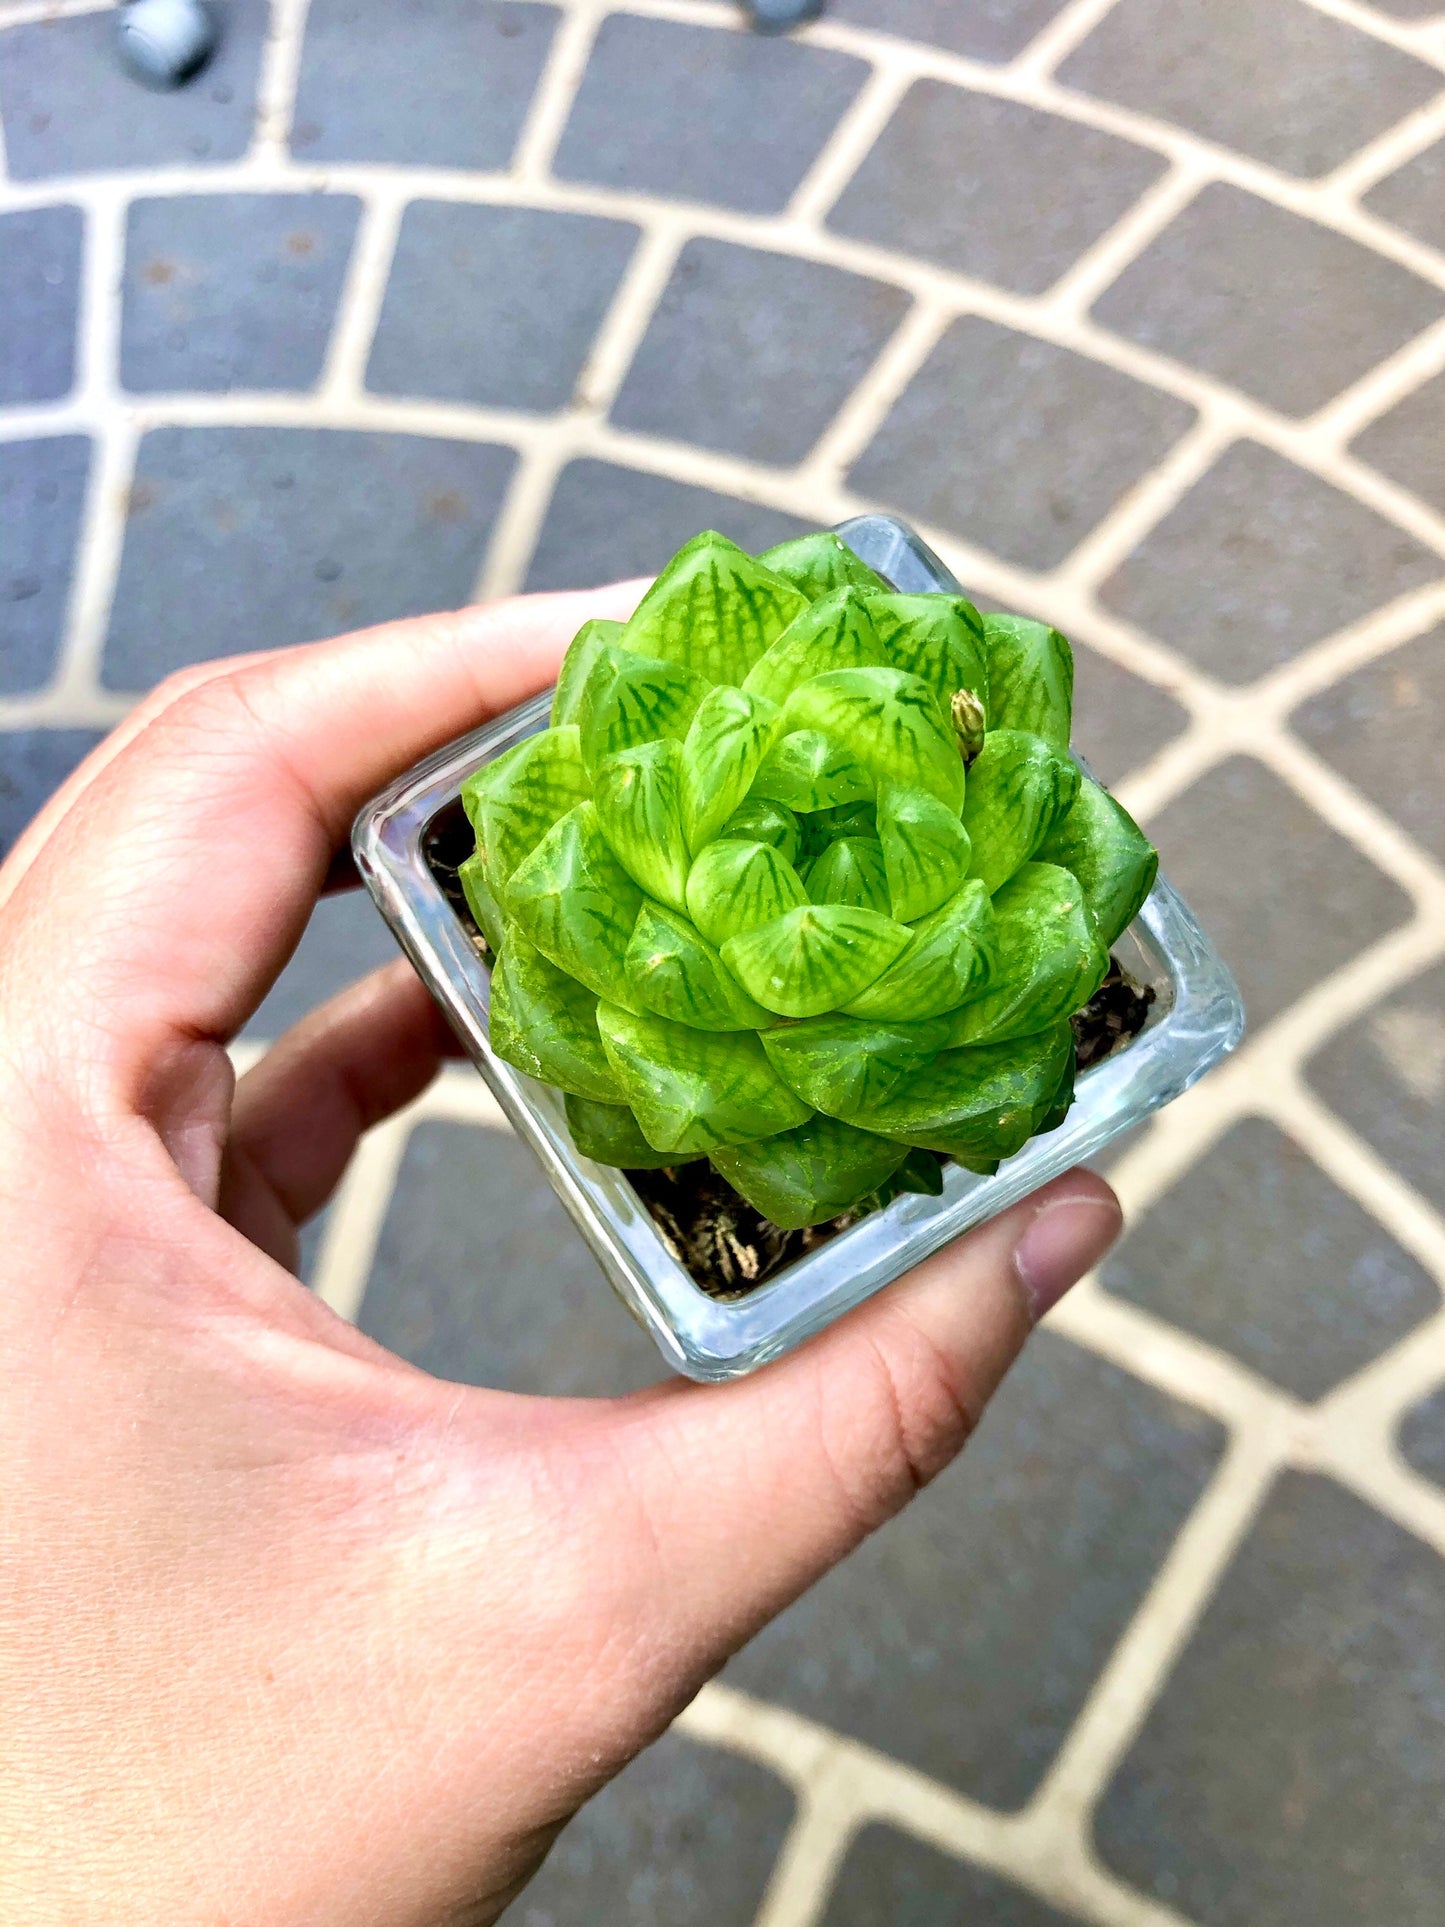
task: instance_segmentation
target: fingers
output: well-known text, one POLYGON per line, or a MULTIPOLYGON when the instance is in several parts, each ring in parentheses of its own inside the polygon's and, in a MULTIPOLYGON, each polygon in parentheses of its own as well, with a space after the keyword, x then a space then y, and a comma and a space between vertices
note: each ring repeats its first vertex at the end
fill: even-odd
POLYGON ((592 592, 519 598, 484 608, 386 626, 363 634, 251 660, 158 702, 155 713, 89 778, 34 853, 11 903, 40 891, 47 913, 27 920, 21 969, 122 1035, 142 1068, 172 1036, 231 1036, 254 1009, 295 940, 356 809, 381 785, 421 755, 546 686, 571 635, 589 615, 625 616, 636 601, 640 584, 592 592), (61 913, 82 901, 86 917, 61 913))
POLYGON ((363 1132, 415 1098, 428 1085, 445 1057, 456 1053, 456 1043, 439 1010, 408 963, 400 959, 343 991, 288 1031, 237 1085, 220 1186, 219 1211, 242 1233, 289 1268, 294 1268, 297 1228, 330 1198, 363 1132))
POLYGON ((641 1535, 661 1565, 656 1600, 666 1603, 659 1634, 672 1650, 698 1655, 700 1678, 901 1507, 958 1453, 1038 1317, 1108 1250, 1123 1222, 1117 1200, 1102 1179, 1075 1170, 942 1252, 791 1357, 729 1387, 672 1387, 635 1399, 610 1448, 643 1516, 641 1535))

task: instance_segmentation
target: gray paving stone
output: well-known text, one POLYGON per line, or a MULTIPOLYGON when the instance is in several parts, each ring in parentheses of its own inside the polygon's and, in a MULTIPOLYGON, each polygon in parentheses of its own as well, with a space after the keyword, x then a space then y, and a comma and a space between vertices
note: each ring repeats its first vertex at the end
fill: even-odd
POLYGON ((781 464, 797 462, 807 454, 897 327, 910 304, 908 296, 893 286, 823 264, 700 237, 684 247, 614 406, 611 418, 621 427, 781 464))
POLYGON ((1061 11, 1065 0, 974 0, 966 7, 955 0, 828 0, 828 16, 989 62, 1012 60, 1061 11))
POLYGON ((510 1927, 751 1927, 793 1810, 792 1791, 760 1765, 669 1732, 594 1799, 563 1832, 538 1876, 502 1918, 510 1927))
POLYGON ((1142 765, 1182 731, 1188 719, 1188 711, 1163 690, 1075 641, 1073 742, 1100 780, 1111 787, 1142 765))
POLYGON ((1445 312, 1445 297, 1414 274, 1357 243, 1226 183, 1207 185, 1096 303, 1092 314, 1099 323, 1153 351, 1173 357, 1288 415, 1310 415, 1445 312))
POLYGON ((1413 1469, 1445 1487, 1445 1388, 1440 1388, 1407 1413, 1400 1427, 1398 1441, 1401 1452, 1413 1469))
POLYGON ((1252 1028, 1259 1029, 1316 982, 1408 917, 1413 906, 1404 892, 1325 823, 1261 763, 1239 755, 1209 772, 1147 824, 1165 872, 1185 897, 1238 980, 1252 1028))
POLYGON ((250 143, 260 56, 269 18, 267 0, 226 0, 223 38, 213 60, 191 84, 167 93, 144 89, 122 67, 116 52, 112 9, 18 25, 0 33, 0 96, 9 171, 15 178, 30 179, 73 173, 178 163, 190 167, 238 159, 250 143))
POLYGON ((144 436, 102 673, 108 688, 143 688, 184 663, 251 649, 287 644, 466 602, 515 459, 511 449, 395 434, 263 427, 162 428, 144 436))
POLYGON ((806 531, 813 525, 763 506, 590 458, 570 462, 561 472, 527 578, 527 589, 556 589, 589 586, 657 571, 683 543, 705 528, 715 528, 754 553, 806 531))
POLYGON ((1198 0, 1184 8, 1166 0, 1122 0, 1062 65, 1058 77, 1064 85, 1172 123, 1286 172, 1311 178, 1328 172, 1439 91, 1439 74, 1425 63, 1295 0, 1198 0))
POLYGON ((1258 444, 1243 441, 1230 448, 1100 588, 1105 606, 1180 650, 1208 673, 1228 683, 1248 682, 1286 663, 1301 650, 1442 573, 1439 559, 1387 520, 1258 444))
POLYGON ((72 567, 90 468, 91 446, 88 436, 67 435, 0 443, 0 693, 12 695, 42 687, 52 676, 63 636, 72 567))
POLYGON ((592 341, 634 248, 639 230, 631 224, 565 212, 422 201, 406 209, 366 376, 372 391, 502 407, 549 411, 570 401, 592 341))
POLYGON ((1317 1400, 1439 1309, 1440 1294, 1427 1274, 1357 1202, 1338 1189, 1300 1146, 1263 1119, 1250 1118, 1235 1127, 1140 1219, 1108 1259, 1101 1275, 1106 1288, 1203 1338, 1302 1399, 1317 1400))
POLYGON ((848 1848, 820 1927, 1074 1927, 1079 1917, 1065 1914, 990 1871, 946 1854, 920 1840, 879 1822, 864 1827, 848 1848))
POLYGON ((144 198, 132 203, 128 219, 121 342, 121 382, 131 392, 309 388, 320 376, 362 203, 351 195, 258 193, 144 198))
POLYGON ((0 731, 0 861, 8 853, 27 824, 51 795, 101 739, 101 732, 76 729, 27 728, 0 731))
POLYGON ((828 226, 840 234, 878 243, 1024 294, 1042 293, 1127 210, 1164 170, 1163 157, 1121 139, 1037 109, 924 79, 912 86, 828 218, 828 226))
POLYGON ((60 399, 71 391, 75 373, 77 310, 84 225, 82 210, 71 205, 16 210, 0 216, 0 311, 6 318, 0 337, 0 405, 23 405, 60 399))
POLYGON ((1445 1684, 1445 1576, 1435 1552, 1343 1490, 1320 1478, 1289 1474, 1278 1485, 1100 1807, 1096 1823, 1098 1846, 1108 1866, 1206 1927, 1355 1927, 1366 1921, 1398 1927, 1437 1927, 1445 1869, 1445 1684))
POLYGON ((1383 179, 1363 197, 1363 205, 1370 211, 1400 227, 1428 245, 1445 251, 1445 139, 1434 144, 1383 179))
POLYGON ((1397 406, 1369 425, 1352 443, 1352 453, 1415 493, 1437 511, 1445 512, 1445 373, 1422 385, 1397 406))
POLYGON ((342 989, 373 970, 395 961, 402 953, 366 891, 358 888, 320 898, 296 951, 243 1033, 248 1040, 273 1039, 342 989))
POLYGON ((1221 1441, 1213 1424, 1058 1337, 1042 1332, 1010 1376, 960 1462, 747 1647, 724 1675, 741 1688, 795 1708, 995 1806, 1016 1808, 1034 1791, 1111 1648, 1210 1473, 1221 1441))
POLYGON ((1438 16, 1441 10, 1439 0, 1375 0, 1380 12, 1405 21, 1418 21, 1438 16))
POLYGON ((291 144, 301 160, 374 161, 488 170, 507 166, 555 33, 559 9, 529 0, 411 0, 404 8, 382 0, 314 0, 307 17, 291 144))
POLYGON ((615 1394, 656 1382, 667 1372, 651 1341, 626 1313, 551 1190, 530 1150, 509 1133, 456 1123, 427 1122, 412 1131, 386 1218, 359 1322, 370 1335, 419 1366, 449 1380, 566 1396, 615 1394))
POLYGON ((867 65, 849 56, 788 40, 617 13, 605 17, 561 141, 554 169, 560 177, 765 213, 781 211, 865 78, 867 65))
POLYGON ((1445 966, 1438 966, 1410 980, 1351 1027, 1322 1046, 1307 1066, 1307 1080, 1324 1100, 1398 1172, 1440 1210, 1445 1210, 1445 1163, 1440 1153, 1445 1137, 1445 966))
POLYGON ((1445 626, 1441 626, 1319 693, 1293 714, 1293 728, 1329 765, 1354 783, 1436 856, 1445 861, 1445 770, 1439 756, 1440 719, 1445 713, 1445 626))
POLYGON ((979 317, 969 316, 955 321, 902 396, 850 474, 850 484, 867 497, 946 528, 1013 562, 1041 570, 1057 565, 1140 477, 1157 463, 1196 420, 1194 409, 1097 362, 979 317))

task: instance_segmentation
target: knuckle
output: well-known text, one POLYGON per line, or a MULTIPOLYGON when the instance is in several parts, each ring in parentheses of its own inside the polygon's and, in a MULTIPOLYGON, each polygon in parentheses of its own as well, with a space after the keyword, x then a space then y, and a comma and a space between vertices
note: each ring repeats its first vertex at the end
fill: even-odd
POLYGON ((883 1517, 891 1516, 934 1479, 956 1457, 974 1431, 979 1414, 959 1361, 910 1321, 900 1316, 869 1348, 878 1448, 875 1503, 884 1505, 883 1517))

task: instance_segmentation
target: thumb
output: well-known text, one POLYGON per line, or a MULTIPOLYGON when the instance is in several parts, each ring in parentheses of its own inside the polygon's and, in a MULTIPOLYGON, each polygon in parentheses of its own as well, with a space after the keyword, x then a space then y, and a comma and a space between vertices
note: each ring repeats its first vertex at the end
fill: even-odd
POLYGON ((944 1250, 791 1357, 729 1387, 667 1386, 633 1401, 632 1422, 617 1425, 611 1442, 667 1569, 663 1611, 672 1648, 700 1661, 699 1679, 902 1507, 958 1454, 1039 1317, 1109 1249, 1123 1224, 1118 1200, 1102 1179, 1076 1169, 944 1250))

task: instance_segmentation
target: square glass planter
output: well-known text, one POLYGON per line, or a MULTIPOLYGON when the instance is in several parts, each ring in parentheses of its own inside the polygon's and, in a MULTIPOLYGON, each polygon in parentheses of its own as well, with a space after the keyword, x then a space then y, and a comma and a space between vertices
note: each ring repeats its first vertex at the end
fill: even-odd
MULTIPOLYGON (((1135 1039, 1079 1076, 1074 1106, 1060 1128, 1032 1140, 987 1179, 947 1162, 940 1197, 906 1194, 801 1258, 742 1298, 724 1302, 705 1293, 675 1256, 625 1174, 581 1157, 571 1144, 561 1095, 494 1056, 488 1041, 489 972, 432 866, 440 839, 459 830, 461 784, 476 770, 549 722, 550 691, 419 763, 362 810, 353 831, 353 850, 362 876, 397 939, 445 1011, 518 1134, 528 1143, 621 1299, 652 1335, 670 1366, 698 1380, 721 1380, 744 1374, 798 1344, 945 1244, 1082 1160, 1183 1092, 1239 1043, 1245 1014, 1232 977, 1178 894, 1163 878, 1113 951, 1132 978, 1156 992, 1148 1023, 1135 1039)), ((961 591, 948 569, 903 523, 887 516, 863 516, 840 526, 838 533, 863 560, 901 592, 961 591)))

